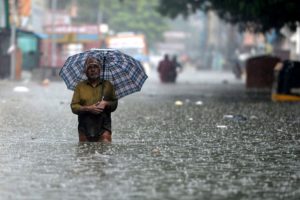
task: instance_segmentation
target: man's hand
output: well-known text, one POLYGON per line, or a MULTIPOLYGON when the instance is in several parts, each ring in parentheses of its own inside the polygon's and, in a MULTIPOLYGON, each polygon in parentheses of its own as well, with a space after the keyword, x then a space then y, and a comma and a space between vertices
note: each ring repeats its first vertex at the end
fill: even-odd
POLYGON ((102 110, 103 111, 109 104, 109 102, 107 101, 101 100, 103 101, 101 101, 97 103, 96 102, 96 107, 102 110))
POLYGON ((86 111, 94 114, 99 114, 104 111, 103 110, 101 107, 100 107, 96 105, 98 104, 94 104, 86 107, 86 111))
POLYGON ((98 114, 102 113, 107 106, 109 106, 109 102, 107 101, 101 100, 103 101, 98 102, 95 104, 89 106, 85 106, 81 107, 80 111, 83 112, 89 112, 93 114, 98 114))

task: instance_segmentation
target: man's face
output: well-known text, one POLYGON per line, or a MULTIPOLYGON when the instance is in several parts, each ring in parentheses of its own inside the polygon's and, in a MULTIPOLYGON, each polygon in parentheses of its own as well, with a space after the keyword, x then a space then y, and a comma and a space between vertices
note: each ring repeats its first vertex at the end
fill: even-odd
POLYGON ((98 79, 100 76, 100 67, 98 63, 93 61, 92 61, 87 64, 86 73, 87 78, 93 80, 98 79))

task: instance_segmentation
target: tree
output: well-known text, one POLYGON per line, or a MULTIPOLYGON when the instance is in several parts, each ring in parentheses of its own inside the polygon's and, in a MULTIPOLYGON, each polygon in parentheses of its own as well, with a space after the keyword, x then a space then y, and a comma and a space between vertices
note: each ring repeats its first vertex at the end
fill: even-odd
POLYGON ((300 1, 290 0, 243 0, 175 0, 160 0, 160 3, 157 9, 162 15, 174 18, 181 14, 186 16, 198 10, 208 11, 209 10, 213 10, 224 20, 233 24, 237 24, 241 30, 248 29, 257 32, 259 31, 266 32, 272 29, 278 30, 287 25, 290 29, 295 30, 298 22, 300 21, 300 14, 299 10, 300 6, 300 1))
POLYGON ((103 22, 109 24, 110 29, 114 30, 115 32, 119 32, 130 31, 142 33, 146 35, 148 42, 151 46, 154 42, 162 37, 162 32, 166 30, 167 26, 164 18, 155 10, 158 5, 158 0, 153 0, 149 1, 145 0, 131 1, 127 1, 96 0, 89 0, 84 3, 79 5, 79 12, 80 14, 77 19, 73 19, 77 23, 96 23, 103 22))

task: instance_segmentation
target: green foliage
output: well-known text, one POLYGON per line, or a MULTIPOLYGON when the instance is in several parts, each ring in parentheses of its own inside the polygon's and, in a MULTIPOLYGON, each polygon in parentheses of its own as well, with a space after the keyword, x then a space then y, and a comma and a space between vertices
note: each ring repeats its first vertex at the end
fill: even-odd
POLYGON ((122 0, 124 1, 116 0, 89 0, 79 5, 79 12, 80 16, 76 19, 75 19, 77 23, 98 23, 103 22, 108 24, 110 28, 116 32, 126 32, 130 31, 142 33, 146 35, 148 41, 150 46, 157 40, 161 39, 163 31, 167 29, 166 23, 162 16, 155 10, 158 5, 158 0, 150 0, 152 1, 144 0, 122 0))
POLYGON ((300 14, 299 10, 300 6, 300 1, 292 0, 175 0, 160 0, 160 3, 157 9, 162 15, 174 18, 179 15, 187 16, 192 13, 198 10, 206 11, 211 9, 215 11, 221 18, 228 22, 238 25, 241 30, 249 29, 255 31, 260 31, 265 32, 273 28, 278 30, 286 25, 295 31, 296 23, 300 21, 300 14))

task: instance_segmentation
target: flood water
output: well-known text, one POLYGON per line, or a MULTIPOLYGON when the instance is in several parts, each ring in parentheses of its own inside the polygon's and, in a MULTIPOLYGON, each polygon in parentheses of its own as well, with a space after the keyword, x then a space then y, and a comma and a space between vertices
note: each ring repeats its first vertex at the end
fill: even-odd
POLYGON ((60 82, 51 83, 46 87, 34 82, 24 84, 1 81, 0 86, 1 90, 0 97, 0 193, 1 199, 231 199, 300 199, 300 103, 275 103, 270 101, 267 92, 258 93, 246 92, 242 84, 199 84, 184 82, 174 85, 162 85, 158 83, 146 85, 142 92, 120 100, 118 109, 113 115, 113 140, 112 144, 92 143, 78 143, 76 116, 71 113, 69 104, 72 93, 66 90, 64 84, 60 82), (21 84, 29 88, 28 92, 13 92, 13 88, 21 84), (182 104, 174 104, 179 100, 182 104))

